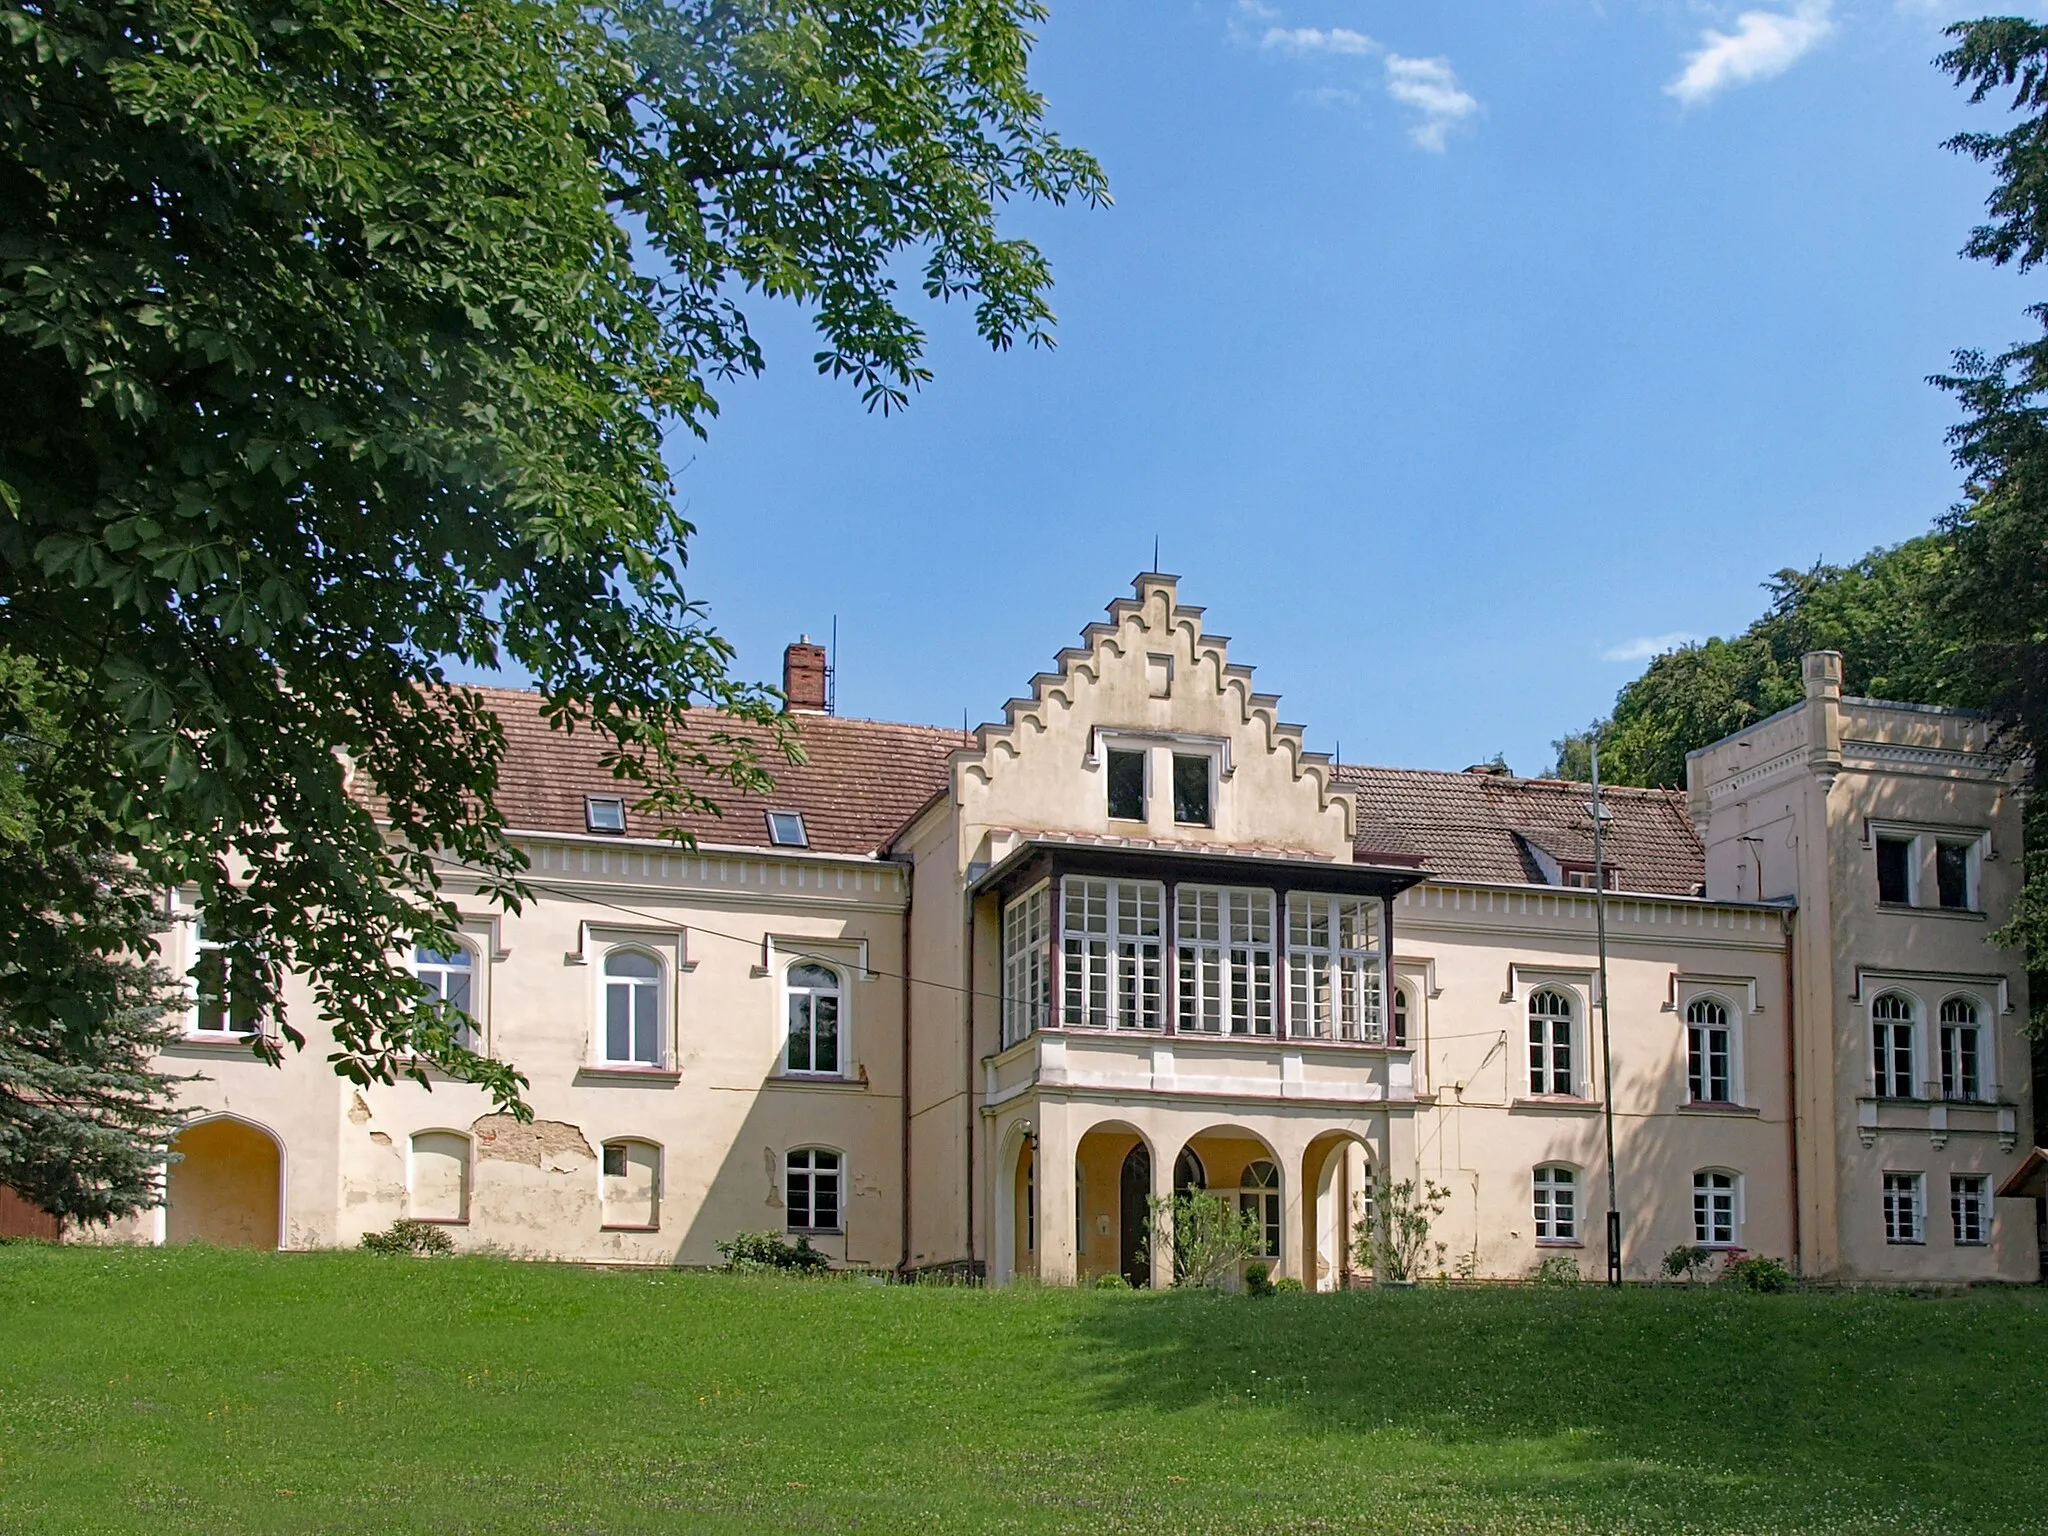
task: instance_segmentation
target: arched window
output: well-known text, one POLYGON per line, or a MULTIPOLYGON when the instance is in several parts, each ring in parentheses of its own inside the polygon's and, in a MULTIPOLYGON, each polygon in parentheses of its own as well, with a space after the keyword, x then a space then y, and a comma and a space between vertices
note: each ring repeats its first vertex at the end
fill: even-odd
POLYGON ((659 960, 645 952, 627 949, 610 952, 604 964, 606 1013, 604 1039, 604 1061, 624 1065, 657 1066, 661 1063, 661 1001, 662 969, 659 960))
POLYGON ((661 1149, 652 1143, 635 1139, 619 1139, 603 1144, 600 1181, 601 1223, 605 1228, 651 1230, 659 1227, 661 1168, 661 1149))
POLYGON ((423 945, 415 949, 413 971, 431 996, 445 1002, 461 1016, 456 1025, 458 1043, 469 1049, 478 1049, 480 1037, 475 1026, 473 958, 468 946, 458 943, 450 951, 440 952, 423 945))
POLYGON ((829 967, 808 963, 791 966, 786 977, 788 1031, 785 1064, 788 1073, 841 1074, 841 985, 839 973, 829 967))
POLYGON ((1739 1176, 1726 1170, 1705 1170, 1695 1174, 1693 1182, 1695 1241, 1703 1246, 1732 1247, 1738 1242, 1739 1212, 1739 1176))
POLYGON ((1572 1096, 1575 1090, 1573 1051, 1573 1007, 1570 998, 1558 990, 1547 988, 1535 992, 1529 1003, 1529 1069, 1530 1091, 1533 1096, 1572 1096))
POLYGON ((1274 1164, 1262 1159, 1249 1163, 1241 1175, 1238 1205, 1241 1214, 1250 1217, 1256 1232, 1258 1246, 1252 1257, 1275 1258, 1280 1254, 1281 1232, 1281 1203, 1279 1174, 1274 1164))
POLYGON ((836 1151, 810 1148, 793 1150, 787 1154, 785 1198, 788 1230, 802 1232, 835 1232, 841 1230, 842 1156, 836 1151))
POLYGON ((1904 994, 1889 991, 1872 1002, 1874 1084, 1876 1097, 1914 1098, 1914 1036, 1915 1012, 1912 1000, 1904 994))
POLYGON ((1693 1104, 1720 1104, 1733 1102, 1734 1051, 1729 1012, 1725 1004, 1715 998, 1697 998, 1687 1007, 1688 1097, 1693 1104))
POLYGON ((1565 1165, 1542 1165, 1533 1170, 1533 1213, 1536 1240, 1540 1242, 1575 1242, 1579 1240, 1577 1224, 1577 1170, 1565 1165))
POLYGON ((1966 997, 1951 997, 1942 1003, 1939 1017, 1942 1091, 1944 1099, 1977 1100, 1985 1098, 1985 1078, 1981 1031, 1977 1003, 1966 997))
POLYGON ((1409 1028, 1410 1006, 1408 989, 1404 986, 1398 986, 1393 989, 1390 1045, 1396 1048, 1406 1048, 1409 1043, 1409 1028))
POLYGON ((1173 1185, 1175 1194, 1207 1189, 1206 1171, 1199 1157, 1191 1148, 1182 1148, 1175 1161, 1173 1176, 1173 1185))
POLYGON ((467 1136, 453 1131, 423 1131, 411 1136, 408 1175, 409 1214, 417 1220, 464 1223, 468 1218, 470 1179, 470 1142, 467 1136))

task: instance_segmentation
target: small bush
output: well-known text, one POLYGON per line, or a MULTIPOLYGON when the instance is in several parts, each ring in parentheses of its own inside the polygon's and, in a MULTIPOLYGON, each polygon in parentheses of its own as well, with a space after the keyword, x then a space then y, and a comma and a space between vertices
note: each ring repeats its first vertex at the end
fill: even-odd
POLYGON ((1303 1293, 1305 1289, 1303 1282, 1294 1276, 1286 1276, 1273 1283, 1273 1290, 1277 1293, 1303 1293))
POLYGON ((1690 1282, 1700 1280, 1714 1260, 1715 1250, 1699 1244, 1681 1244, 1668 1251, 1663 1262, 1663 1271, 1669 1277, 1690 1282))
POLYGON ((1092 1289, 1111 1291, 1127 1291, 1133 1289, 1122 1273, 1110 1272, 1099 1276, 1092 1282, 1092 1289))
POLYGON ((1270 1278, 1270 1267, 1266 1262, 1258 1261, 1247 1265, 1244 1272, 1244 1287, 1247 1294, 1254 1297, 1261 1297, 1273 1295, 1276 1289, 1270 1278))
POLYGON ((806 1235, 792 1246, 778 1234, 771 1232, 743 1232, 715 1245, 729 1271, 744 1273, 778 1272, 783 1273, 814 1274, 830 1268, 829 1257, 813 1247, 806 1235))
POLYGON ((1724 1266, 1720 1278, 1727 1284, 1753 1292, 1773 1294, 1788 1291, 1791 1287, 1793 1278, 1787 1266, 1779 1260, 1763 1255, 1747 1255, 1729 1260, 1724 1266))
POLYGON ((374 1253, 428 1257, 451 1254, 454 1248, 453 1240, 445 1229, 433 1223, 411 1218, 400 1218, 382 1233, 365 1233, 360 1240, 360 1248, 374 1253))
POLYGON ((1568 1254, 1554 1253, 1544 1257, 1535 1267, 1532 1273, 1533 1280, 1539 1286, 1557 1288, 1569 1288, 1581 1285, 1583 1278, 1578 1261, 1568 1254))

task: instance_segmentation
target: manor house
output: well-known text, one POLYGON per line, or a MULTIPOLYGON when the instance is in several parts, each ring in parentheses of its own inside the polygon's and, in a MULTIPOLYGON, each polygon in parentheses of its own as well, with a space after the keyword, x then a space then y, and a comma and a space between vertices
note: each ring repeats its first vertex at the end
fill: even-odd
MULTIPOLYGON (((200 1073, 163 1207, 121 1230, 130 1237, 304 1247, 347 1245, 403 1216, 444 1224, 459 1248, 615 1264, 714 1264, 721 1239, 771 1228, 851 1266, 1161 1284, 1171 1257, 1145 1241, 1149 1201, 1198 1186, 1250 1213, 1273 1271, 1321 1290, 1356 1278, 1351 1232, 1377 1176, 1445 1189, 1426 1258, 1430 1273, 1518 1278, 1552 1255, 1604 1274, 1610 1106, 1626 1275, 1651 1278, 1678 1244, 1768 1254, 1837 1282, 2034 1281, 2039 1265, 2024 968, 1986 938, 2010 912, 2021 876, 2019 777, 1973 714, 1844 696, 1838 655, 1807 656, 1805 701, 1691 756, 1686 790, 1604 792, 1609 1052, 1602 1053, 1592 796, 1580 783, 1336 764, 1313 752, 1168 576, 1148 573, 992 723, 967 733, 829 714, 820 648, 790 646, 784 679, 806 757, 763 799, 730 799, 680 847, 601 771, 593 742, 548 731, 531 694, 494 693, 509 738, 502 802, 539 899, 507 916, 448 871, 464 917, 457 947, 415 956, 419 976, 468 1015, 477 1045, 527 1074, 534 1120, 520 1124, 456 1081, 357 1089, 330 1072, 309 988, 287 1002, 311 1044, 270 1069, 202 983, 166 1066, 200 1073)), ((186 903, 174 899, 173 964, 206 979, 210 950, 186 903)))

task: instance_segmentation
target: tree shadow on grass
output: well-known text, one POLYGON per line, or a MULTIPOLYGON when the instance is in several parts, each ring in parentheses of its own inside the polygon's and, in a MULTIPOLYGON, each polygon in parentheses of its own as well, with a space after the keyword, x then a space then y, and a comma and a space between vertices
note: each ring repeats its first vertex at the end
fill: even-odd
POLYGON ((1943 1297, 1849 1294, 1750 1295, 1719 1291, 1426 1289, 1253 1299, 1188 1293, 1097 1299, 1080 1322, 1092 1393, 1103 1408, 1276 1416, 1285 1432, 1344 1443, 1394 1498, 1422 1497, 1500 1514, 1527 1509, 1532 1526, 1710 1530, 2040 1530, 2048 1436, 2040 1385, 2048 1379, 2048 1294, 2002 1292, 1943 1297))

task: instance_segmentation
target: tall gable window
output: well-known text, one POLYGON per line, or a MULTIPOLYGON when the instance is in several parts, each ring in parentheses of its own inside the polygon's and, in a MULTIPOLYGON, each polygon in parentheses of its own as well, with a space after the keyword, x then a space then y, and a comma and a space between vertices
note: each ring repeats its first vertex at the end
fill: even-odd
POLYGON ((1066 877, 1062 889, 1062 1021, 1070 1026, 1156 1030, 1163 1024, 1163 926, 1164 886, 1158 883, 1066 877))
POLYGON ((842 1229, 841 1194, 842 1158, 837 1151, 809 1148, 790 1151, 786 1159, 785 1198, 788 1229, 801 1232, 835 1232, 842 1229))
POLYGON ((828 967, 808 963, 791 966, 786 980, 788 1032, 785 1062, 787 1072, 798 1074, 838 1075, 842 1072, 841 1011, 841 988, 839 974, 828 967))
POLYGON ((1877 996, 1872 1005, 1874 1090, 1877 1097, 1914 1098, 1914 1008, 1911 999, 1900 993, 1892 992, 1877 996))
POLYGON ((1570 997, 1553 988, 1540 989, 1530 999, 1528 1019, 1530 1093, 1534 1096, 1572 1096, 1576 1086, 1573 1050, 1574 1011, 1570 997))
POLYGON ((653 956, 638 950, 627 949, 610 952, 604 964, 605 1010, 604 1059, 607 1064, 635 1066, 659 1066, 661 1059, 661 965, 653 956))
POLYGON ((1941 1061, 1942 1094, 1945 1099, 1978 1100, 1984 1097, 1982 1034, 1976 1004, 1968 998, 1952 997, 1941 1004, 1939 1034, 1941 1061))
POLYGON ((1111 819, 1143 822, 1147 819, 1146 800, 1146 752, 1110 749, 1107 753, 1108 814, 1111 819))
POLYGON ((1007 905, 1003 919, 1003 1045, 1015 1044, 1050 1023, 1052 968, 1049 940, 1049 889, 1042 885, 1007 905))
POLYGON ((1172 759, 1174 816, 1176 824, 1206 826, 1212 825, 1211 789, 1212 761, 1207 755, 1174 754, 1172 759))
POLYGON ((1288 898, 1288 950, 1289 1034, 1297 1038, 1324 1039, 1379 1044, 1383 1038, 1380 962, 1380 909, 1375 898, 1293 893, 1288 898))
POLYGON ((1176 892, 1177 1029, 1192 1033, 1271 1036, 1274 1031, 1274 910, 1272 893, 1264 891, 1182 886, 1176 892))
POLYGON ((1688 1099, 1697 1104, 1721 1104, 1733 1102, 1733 1035, 1726 1006, 1716 999, 1701 998, 1693 1001, 1687 1008, 1688 1055, 1688 1099))

